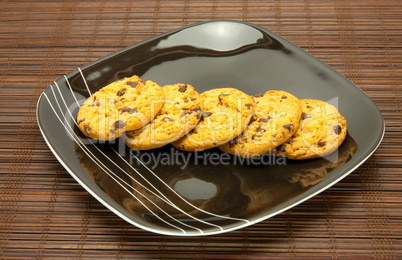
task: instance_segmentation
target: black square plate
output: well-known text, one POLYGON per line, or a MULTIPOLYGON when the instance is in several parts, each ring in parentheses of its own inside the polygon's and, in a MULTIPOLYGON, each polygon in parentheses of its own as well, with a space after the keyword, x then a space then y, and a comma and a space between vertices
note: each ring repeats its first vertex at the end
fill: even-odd
POLYGON ((362 90, 327 65, 295 45, 266 29, 244 22, 221 20, 201 23, 184 27, 149 39, 125 48, 81 67, 55 81, 41 94, 37 107, 37 120, 45 140, 57 159, 86 190, 113 212, 130 223, 143 229, 162 234, 189 236, 218 234, 248 226, 278 214, 306 200, 337 183, 364 162, 375 150, 381 142, 384 132, 384 122, 378 108, 362 90), (74 119, 80 105, 89 95, 112 81, 135 74, 144 79, 150 79, 161 85, 177 83, 191 83, 199 92, 218 87, 235 87, 252 96, 273 89, 288 91, 298 97, 324 100, 336 105, 348 121, 348 136, 340 148, 329 157, 312 160, 295 161, 266 156, 252 160, 244 160, 220 152, 214 149, 196 153, 180 152, 169 145, 152 151, 142 152, 127 149, 121 141, 99 143, 84 137, 77 128, 74 119))

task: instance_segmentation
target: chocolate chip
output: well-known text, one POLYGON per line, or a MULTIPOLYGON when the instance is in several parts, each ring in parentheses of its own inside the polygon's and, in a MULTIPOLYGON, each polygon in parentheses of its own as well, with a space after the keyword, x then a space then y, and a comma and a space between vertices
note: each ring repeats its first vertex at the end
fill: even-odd
POLYGON ((196 113, 197 113, 196 118, 197 116, 197 119, 201 118, 201 109, 197 107, 192 110, 196 113))
POLYGON ((126 90, 127 89, 121 89, 117 92, 117 96, 123 96, 125 94, 126 90))
POLYGON ((166 117, 162 118, 162 121, 165 122, 173 122, 175 121, 171 118, 169 117, 166 117))
POLYGON ((83 118, 81 119, 76 123, 80 124, 86 120, 87 119, 83 118))
POLYGON ((125 125, 124 121, 120 120, 116 120, 118 121, 115 121, 114 125, 113 125, 115 129, 119 129, 125 127, 125 125))
POLYGON ((231 146, 235 145, 237 143, 236 140, 233 139, 231 140, 227 143, 231 146))
POLYGON ((263 97, 263 94, 256 94, 258 95, 254 95, 254 97, 263 97))
POLYGON ((128 82, 126 82, 126 84, 134 88, 138 85, 138 82, 130 81, 128 82))
POLYGON ((201 116, 204 118, 211 116, 213 114, 210 112, 202 112, 201 116))
POLYGON ((325 145, 325 141, 324 143, 321 138, 317 143, 317 145, 321 147, 325 145))
POLYGON ((84 125, 84 130, 88 132, 91 131, 91 127, 88 125, 84 125))
POLYGON ((116 104, 120 101, 121 101, 125 100, 124 96, 123 98, 121 98, 114 100, 114 102, 112 103, 116 104))
POLYGON ((262 137, 262 135, 253 135, 252 138, 252 140, 256 140, 254 139, 257 138, 262 137))
POLYGON ((190 102, 189 101, 186 97, 183 101, 186 103, 190 102))
POLYGON ((272 137, 275 138, 276 138, 277 134, 272 134, 272 137))
POLYGON ((270 118, 269 117, 267 118, 262 118, 258 119, 258 123, 259 122, 265 123, 268 122, 270 118))
POLYGON ((110 129, 110 133, 113 134, 115 133, 115 129, 110 129))
POLYGON ((259 125, 258 126, 256 129, 257 132, 263 132, 261 131, 265 132, 267 131, 263 128, 261 127, 263 126, 259 125))
POLYGON ((182 112, 181 117, 182 117, 188 114, 192 114, 193 111, 186 110, 182 112))
POLYGON ((221 101, 222 97, 231 95, 229 94, 220 94, 218 97, 219 100, 222 104, 222 99, 221 101))
POLYGON ((128 112, 130 114, 137 113, 138 111, 137 109, 133 108, 122 108, 119 110, 121 113, 128 112))
POLYGON ((245 104, 245 106, 249 109, 253 108, 252 107, 252 104, 245 104))
POLYGON ((291 131, 291 129, 295 126, 292 124, 285 124, 287 125, 283 125, 283 128, 288 129, 286 130, 291 131))
POLYGON ((280 98, 283 99, 287 99, 287 97, 288 96, 284 95, 280 98))
POLYGON ((309 105, 305 106, 308 108, 313 108, 309 105))
POLYGON ((191 101, 193 101, 197 100, 197 98, 191 98, 191 101))
POLYGON ((302 120, 304 120, 308 118, 311 118, 311 116, 306 113, 302 112, 301 117, 302 120))
POLYGON ((187 85, 181 85, 178 90, 180 92, 185 92, 187 89, 187 85))
POLYGON ((340 125, 334 125, 333 127, 333 131, 336 132, 334 133, 338 135, 341 134, 342 128, 340 125))
POLYGON ((285 152, 286 150, 286 144, 283 144, 279 146, 275 149, 279 152, 285 152))

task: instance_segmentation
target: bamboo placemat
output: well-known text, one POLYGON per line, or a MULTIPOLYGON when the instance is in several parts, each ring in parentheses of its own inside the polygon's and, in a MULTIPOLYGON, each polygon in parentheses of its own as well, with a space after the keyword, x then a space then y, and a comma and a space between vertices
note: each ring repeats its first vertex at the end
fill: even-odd
POLYGON ((289 258, 300 259, 309 258, 370 259, 375 258, 402 259, 402 126, 401 84, 402 80, 402 2, 398 0, 381 1, 377 0, 311 0, 297 1, 289 0, 255 1, 204 0, 140 1, 83 1, 71 0, 57 1, 1 0, 0 5, 0 205, 0 257, 5 259, 60 258, 163 258, 184 259, 195 258, 228 259, 289 258), (369 95, 382 111, 386 124, 386 133, 382 144, 370 159, 346 178, 328 190, 292 209, 272 218, 244 229, 215 236, 186 238, 162 236, 147 232, 130 225, 109 211, 79 186, 57 161, 41 137, 36 121, 35 109, 38 96, 54 80, 82 65, 128 45, 181 26, 212 19, 233 19, 251 22, 273 31, 292 41, 332 66, 359 86, 369 95))

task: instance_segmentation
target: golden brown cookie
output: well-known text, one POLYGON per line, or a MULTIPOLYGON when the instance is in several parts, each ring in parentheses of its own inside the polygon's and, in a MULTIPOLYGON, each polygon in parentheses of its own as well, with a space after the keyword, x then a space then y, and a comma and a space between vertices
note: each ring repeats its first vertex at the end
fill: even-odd
POLYGON ((124 136, 124 140, 127 146, 133 149, 142 150, 146 150, 161 147, 182 137, 195 127, 200 119, 202 108, 202 99, 200 94, 195 90, 193 86, 186 84, 175 84, 162 87, 165 95, 165 104, 156 117, 147 125, 137 130, 127 132, 124 136))
POLYGON ((239 90, 232 88, 219 88, 206 91, 201 94, 204 102, 204 109, 201 115, 201 119, 196 127, 185 136, 172 144, 177 148, 186 151, 194 151, 208 149, 215 147, 227 142, 240 134, 245 129, 249 122, 254 111, 255 103, 251 97, 239 90))
POLYGON ((300 160, 305 159, 310 159, 323 157, 335 151, 345 139, 347 131, 347 124, 346 120, 339 112, 336 107, 323 101, 310 99, 301 99, 302 110, 301 123, 294 135, 293 135, 288 141, 276 148, 276 152, 285 156, 290 159, 300 160))
POLYGON ((152 120, 163 106, 164 94, 160 86, 149 80, 142 80, 137 76, 118 80, 102 88, 87 99, 80 108, 77 118, 78 128, 87 136, 99 140, 106 141, 115 139, 119 137, 126 131, 138 129, 142 127, 152 120))
POLYGON ((253 98, 256 104, 256 108, 251 120, 245 131, 240 135, 234 139, 220 146, 219 149, 225 152, 247 158, 257 157, 280 145, 290 138, 295 132, 299 125, 301 114, 301 108, 299 99, 288 92, 282 91, 270 90, 261 95, 253 98))

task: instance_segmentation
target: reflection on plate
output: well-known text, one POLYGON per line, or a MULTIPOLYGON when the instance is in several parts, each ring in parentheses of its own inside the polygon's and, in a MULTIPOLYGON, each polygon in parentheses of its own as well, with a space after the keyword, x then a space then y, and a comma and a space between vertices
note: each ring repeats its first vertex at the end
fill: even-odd
POLYGON ((241 228, 266 219, 292 207, 328 188, 346 176, 361 164, 375 151, 382 139, 384 131, 383 119, 376 106, 359 88, 325 64, 291 43, 267 30, 251 24, 233 21, 213 21, 180 28, 126 48, 82 67, 57 80, 43 92, 38 102, 37 113, 38 122, 44 138, 58 160, 82 186, 109 209, 127 221, 146 230, 162 234, 191 236, 216 234, 241 228), (136 74, 145 79, 151 79, 161 85, 183 82, 194 85, 200 92, 217 87, 235 87, 251 95, 262 93, 269 89, 279 89, 287 91, 301 98, 316 98, 335 104, 348 121, 349 135, 340 148, 330 156, 316 160, 294 161, 265 155, 257 159, 243 159, 223 153, 215 149, 194 153, 182 152, 168 145, 162 148, 144 152, 127 149, 121 140, 100 143, 82 136, 76 125, 75 119, 79 106, 89 95, 105 85, 120 78, 136 74))
POLYGON ((304 192, 321 181, 326 175, 350 160, 357 150, 357 143, 348 135, 345 141, 337 152, 333 154, 331 160, 322 158, 304 162, 287 160, 283 164, 275 165, 276 158, 268 156, 247 161, 233 156, 229 156, 215 149, 208 152, 196 153, 182 153, 183 164, 175 164, 167 163, 177 160, 177 150, 170 146, 152 151, 140 152, 126 151, 122 157, 117 150, 117 146, 111 146, 106 149, 91 146, 85 147, 76 146, 77 157, 80 163, 101 189, 123 208, 144 221, 149 221, 160 226, 182 230, 187 233, 204 231, 215 232, 229 226, 243 225, 252 219, 258 218, 285 202, 304 192), (95 162, 93 156, 101 159, 104 153, 109 158, 113 158, 113 161, 104 160, 103 164, 111 171, 106 171, 95 162), (157 164, 148 158, 158 158, 164 157, 165 163, 161 162, 157 164), (221 163, 217 164, 211 160, 205 160, 212 155, 216 158, 220 158, 221 163), (114 162, 123 167, 116 169, 114 162))

